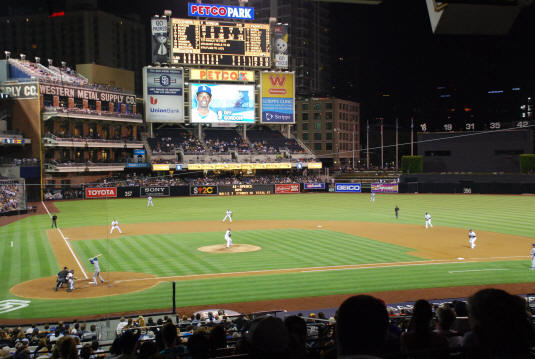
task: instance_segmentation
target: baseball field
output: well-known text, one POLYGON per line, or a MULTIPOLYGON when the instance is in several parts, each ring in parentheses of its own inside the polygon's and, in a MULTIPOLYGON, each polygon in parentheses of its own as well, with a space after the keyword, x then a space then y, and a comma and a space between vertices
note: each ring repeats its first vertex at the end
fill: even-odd
POLYGON ((170 310, 172 303, 172 282, 176 282, 176 305, 184 312, 200 307, 254 310, 288 309, 292 306, 317 308, 336 307, 345 296, 357 293, 374 293, 386 300, 450 297, 468 293, 478 286, 497 286, 511 288, 511 292, 535 293, 535 271, 530 271, 530 252, 535 239, 533 227, 535 196, 441 195, 378 195, 372 204, 369 194, 336 194, 335 193, 260 196, 154 198, 154 207, 147 208, 146 198, 47 202, 47 209, 58 216, 59 229, 51 229, 50 214, 36 214, 0 227, 0 322, 30 321, 39 319, 95 316, 128 312, 170 310), (75 291, 55 290, 56 274, 64 266, 75 269, 75 291), (88 259, 98 254, 105 283, 92 285, 93 266, 88 259), (476 248, 470 249, 467 232, 470 227, 477 233, 476 248), (234 246, 225 249, 224 233, 230 227, 234 246), (424 215, 427 210, 432 216, 433 228, 424 229, 424 215), (115 218, 123 232, 110 234, 110 224, 115 218), (221 223, 227 209, 233 210, 233 223, 221 223), (400 208, 398 220, 394 214, 396 204, 400 208))

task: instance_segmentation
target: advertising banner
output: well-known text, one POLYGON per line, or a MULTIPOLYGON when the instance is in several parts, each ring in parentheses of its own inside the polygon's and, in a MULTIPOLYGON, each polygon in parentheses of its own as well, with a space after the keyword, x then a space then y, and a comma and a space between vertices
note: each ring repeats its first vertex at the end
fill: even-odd
POLYGON ((145 149, 134 149, 133 151, 133 155, 137 156, 138 155, 144 156, 146 153, 145 149))
POLYGON ((274 193, 274 184, 260 184, 256 185, 250 184, 237 184, 235 185, 219 185, 218 188, 219 192, 219 196, 235 196, 252 195, 269 195, 274 193))
POLYGON ((117 196, 117 188, 115 187, 105 187, 101 188, 86 188, 85 191, 85 198, 87 199, 102 198, 116 198, 117 196))
POLYGON ((142 163, 134 162, 131 162, 127 163, 125 168, 148 168, 150 167, 149 163, 142 163))
POLYGON ((0 86, 0 93, 6 94, 10 97, 22 99, 27 98, 37 98, 39 94, 38 87, 37 83, 22 83, 18 84, 4 84, 0 86))
POLYGON ((129 187, 117 187, 117 197, 120 198, 135 198, 140 197, 140 188, 137 186, 133 186, 129 187))
POLYGON ((304 183, 304 189, 309 190, 321 189, 324 190, 325 188, 325 183, 304 183))
POLYGON ((361 184, 359 183, 335 183, 335 192, 341 192, 356 193, 360 193, 361 191, 361 184))
POLYGON ((175 123, 184 122, 183 73, 183 68, 161 68, 143 67, 143 88, 145 116, 147 122, 171 122, 175 123))
POLYGON ((254 71, 230 70, 208 69, 200 69, 190 68, 190 80, 211 81, 230 81, 251 82, 255 81, 254 75, 254 71))
POLYGON ((168 43, 169 34, 167 18, 151 18, 151 36, 152 38, 151 43, 152 44, 151 51, 152 49, 151 55, 152 63, 169 63, 170 53, 168 43))
POLYGON ((188 16, 193 17, 201 17, 220 18, 233 19, 250 20, 254 20, 254 7, 235 6, 221 5, 204 4, 192 3, 188 3, 188 16))
POLYGON ((296 183, 292 184, 275 184, 275 193, 278 194, 298 193, 300 192, 300 185, 296 183))
MULTIPOLYGON (((251 169, 291 169, 291 163, 282 162, 284 163, 223 163, 201 164, 188 164, 188 170, 228 170, 251 169)), ((157 165, 153 165, 153 169, 157 165)))
POLYGON ((288 33, 288 24, 275 24, 273 28, 274 38, 274 64, 277 69, 288 69, 288 54, 289 50, 288 33))
POLYGON ((190 186, 190 195, 194 196, 198 196, 217 195, 218 193, 218 186, 212 185, 200 185, 198 186, 190 186))
POLYGON ((307 166, 310 169, 321 169, 322 167, 322 163, 320 162, 309 162, 307 166))
POLYGON ((168 171, 170 169, 169 164, 153 164, 152 166, 152 170, 155 171, 168 171))
POLYGON ((57 84, 59 85, 44 83, 40 83, 39 88, 41 94, 57 96, 63 96, 71 98, 75 98, 85 100, 91 100, 134 105, 136 104, 136 99, 134 95, 116 92, 105 91, 63 84, 57 84))
POLYGON ((169 196, 170 192, 169 190, 169 186, 151 186, 149 187, 140 187, 140 196, 142 197, 146 197, 150 196, 157 197, 169 196))
POLYGON ((280 72, 261 72, 261 123, 280 123, 282 124, 295 123, 295 106, 294 102, 295 94, 295 80, 294 73, 280 72))
POLYGON ((371 186, 371 192, 378 193, 397 193, 399 192, 398 183, 372 183, 371 186))
POLYGON ((195 123, 255 123, 255 102, 254 85, 222 84, 190 84, 190 122, 195 123))

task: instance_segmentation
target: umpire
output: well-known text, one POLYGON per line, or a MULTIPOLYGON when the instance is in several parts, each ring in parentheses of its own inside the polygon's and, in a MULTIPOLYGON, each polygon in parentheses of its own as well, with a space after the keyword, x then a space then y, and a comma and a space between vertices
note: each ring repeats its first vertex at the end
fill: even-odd
POLYGON ((66 266, 57 274, 57 283, 55 289, 56 292, 64 283, 67 283, 67 274, 69 273, 66 266))
POLYGON ((54 214, 52 217, 52 224, 51 228, 55 228, 53 227, 57 228, 57 216, 54 214))

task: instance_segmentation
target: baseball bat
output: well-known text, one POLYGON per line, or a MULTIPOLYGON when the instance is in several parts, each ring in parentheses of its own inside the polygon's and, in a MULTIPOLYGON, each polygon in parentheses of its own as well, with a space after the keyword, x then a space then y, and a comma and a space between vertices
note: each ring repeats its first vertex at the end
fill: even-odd
POLYGON ((102 256, 102 255, 100 252, 99 254, 93 257, 89 258, 90 259, 102 256))

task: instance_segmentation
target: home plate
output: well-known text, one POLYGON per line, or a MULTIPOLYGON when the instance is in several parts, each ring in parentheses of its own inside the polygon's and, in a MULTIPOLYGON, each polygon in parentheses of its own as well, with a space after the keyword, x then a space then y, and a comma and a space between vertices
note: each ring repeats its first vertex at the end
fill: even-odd
POLYGON ((464 260, 464 258, 463 257, 459 257, 456 259, 460 260, 464 260))
POLYGON ((317 228, 322 228, 322 226, 320 225, 318 225, 317 228))

